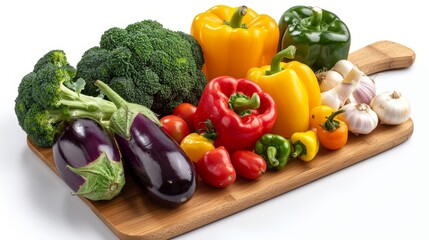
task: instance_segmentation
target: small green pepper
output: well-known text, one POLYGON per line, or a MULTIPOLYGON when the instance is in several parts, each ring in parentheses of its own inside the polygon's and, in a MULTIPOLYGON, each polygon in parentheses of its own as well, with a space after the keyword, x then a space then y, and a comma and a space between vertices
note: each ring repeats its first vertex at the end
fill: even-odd
POLYGON ((299 6, 294 6, 285 11, 278 22, 280 33, 279 46, 278 50, 280 51, 291 45, 297 46, 294 60, 298 61, 307 65, 315 71, 323 69, 330 69, 334 66, 336 62, 343 59, 347 59, 351 42, 351 34, 346 24, 333 13, 326 10, 315 7, 299 6))
POLYGON ((255 143, 255 153, 263 157, 267 164, 267 169, 270 170, 274 169, 279 170, 284 168, 289 159, 291 151, 291 144, 289 140, 280 135, 274 134, 265 134, 255 143))

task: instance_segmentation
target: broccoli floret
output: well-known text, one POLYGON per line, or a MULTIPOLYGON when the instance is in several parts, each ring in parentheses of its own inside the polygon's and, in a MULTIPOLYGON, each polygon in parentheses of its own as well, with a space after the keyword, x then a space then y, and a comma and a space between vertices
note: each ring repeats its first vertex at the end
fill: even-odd
POLYGON ((87 117, 97 120, 102 123, 107 127, 108 121, 116 108, 112 102, 96 97, 88 96, 79 93, 85 83, 83 79, 73 82, 71 80, 74 75, 73 69, 67 62, 65 54, 62 50, 52 50, 45 55, 37 62, 33 71, 24 76, 18 87, 18 94, 15 100, 15 110, 18 121, 21 127, 35 144, 41 147, 51 147, 55 140, 56 135, 61 131, 61 123, 74 118, 87 117))
POLYGON ((71 77, 74 77, 76 73, 76 69, 68 63, 63 50, 52 50, 47 53, 37 61, 34 67, 33 72, 37 72, 47 64, 54 64, 65 69, 71 77))
POLYGON ((202 69, 203 66, 205 62, 203 55, 203 52, 201 46, 193 36, 184 32, 180 31, 177 31, 178 34, 185 40, 189 42, 191 46, 191 50, 196 64, 198 69, 202 69))
POLYGON ((83 93, 96 97, 99 93, 97 88, 92 86, 96 80, 100 80, 107 84, 127 101, 146 106, 161 116, 171 114, 172 110, 180 103, 187 102, 197 105, 207 81, 202 71, 204 60, 202 50, 198 43, 191 35, 181 32, 177 32, 164 28, 162 24, 153 20, 145 20, 128 25, 124 28, 113 27, 105 31, 101 36, 99 46, 92 48, 84 53, 78 64, 75 79, 84 78, 91 87, 84 88, 83 93))
POLYGON ((83 92, 90 95, 95 96, 98 94, 98 88, 93 84, 88 84, 88 79, 99 79, 103 81, 109 82, 111 78, 110 74, 109 65, 110 52, 108 50, 102 49, 99 47, 94 47, 87 50, 83 55, 84 56, 79 62, 76 67, 79 71, 78 77, 75 79, 81 78, 86 79, 87 83, 83 92))
POLYGON ((34 72, 30 72, 30 73, 24 76, 21 81, 18 87, 18 95, 15 101, 15 113, 16 113, 19 125, 22 127, 24 126, 24 121, 28 111, 33 103, 32 92, 34 79, 36 74, 34 72))

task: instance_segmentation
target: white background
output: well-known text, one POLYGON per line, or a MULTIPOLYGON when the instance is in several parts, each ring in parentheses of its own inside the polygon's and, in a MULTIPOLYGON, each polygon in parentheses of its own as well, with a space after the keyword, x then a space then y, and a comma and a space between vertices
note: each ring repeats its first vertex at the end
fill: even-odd
POLYGON ((376 84, 379 92, 386 90, 400 90, 412 103, 412 118, 414 122, 414 133, 410 139, 397 147, 340 171, 253 207, 180 236, 177 239, 346 239, 429 239, 429 191, 428 122, 423 116, 428 114, 427 85, 428 41, 423 34, 427 34, 427 11, 415 0, 396 3, 389 1, 292 1, 153 1, 149 2, 124 0, 118 1, 31 1, 15 0, 0 2, 0 107, 1 111, 0 120, 0 238, 13 239, 117 239, 114 235, 79 198, 71 196, 69 188, 40 160, 27 147, 25 134, 18 125, 13 108, 19 82, 24 75, 32 70, 35 63, 43 54, 52 49, 64 49, 71 64, 75 66, 86 49, 96 45, 103 31, 115 26, 124 28, 127 24, 146 19, 158 20, 167 28, 188 32, 195 15, 217 4, 226 4, 232 6, 246 5, 259 13, 267 14, 278 20, 284 11, 295 5, 318 6, 336 13, 347 23, 352 34, 351 52, 379 40, 391 40, 408 46, 416 51, 416 60, 412 68, 376 74, 376 84))

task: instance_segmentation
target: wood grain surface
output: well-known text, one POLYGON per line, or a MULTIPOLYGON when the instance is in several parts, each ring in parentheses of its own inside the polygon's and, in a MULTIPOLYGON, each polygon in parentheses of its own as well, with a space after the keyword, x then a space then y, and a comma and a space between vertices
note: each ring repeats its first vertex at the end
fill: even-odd
MULTIPOLYGON (((192 198, 186 203, 174 209, 164 208, 153 203, 144 195, 126 169, 126 183, 121 194, 109 201, 93 201, 80 197, 105 224, 121 239, 168 239, 182 234, 210 223, 222 218, 240 211, 323 177, 399 145, 411 137, 414 129, 412 118, 400 125, 394 126, 379 125, 371 134, 357 136, 350 134, 349 140, 346 146, 339 150, 331 151, 321 148, 315 159, 309 162, 305 162, 298 159, 291 159, 282 171, 268 172, 260 179, 251 181, 238 178, 235 183, 224 189, 215 189, 198 180, 197 190, 192 198)), ((388 41, 381 41, 350 54, 349 60, 360 65, 361 70, 368 74, 391 69, 402 68, 411 66, 416 56, 413 51, 401 45, 388 41)), ((27 144, 32 151, 56 173, 57 173, 52 154, 52 148, 39 148, 27 139, 27 144)))
POLYGON ((373 43, 358 50, 350 54, 348 60, 354 63, 360 70, 369 75, 379 72, 410 67, 414 63, 416 55, 413 50, 405 46, 398 43, 385 40, 387 41, 380 41, 373 43))

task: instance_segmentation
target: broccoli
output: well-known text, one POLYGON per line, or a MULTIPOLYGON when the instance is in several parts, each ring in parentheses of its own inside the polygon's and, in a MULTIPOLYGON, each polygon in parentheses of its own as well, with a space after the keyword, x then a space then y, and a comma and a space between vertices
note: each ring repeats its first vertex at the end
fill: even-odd
POLYGON ((100 80, 107 84, 127 101, 143 105, 149 108, 160 116, 171 114, 172 110, 179 104, 183 102, 187 102, 197 105, 207 81, 201 69, 204 63, 203 53, 199 44, 191 35, 182 32, 166 29, 159 22, 152 20, 144 20, 129 25, 124 28, 113 27, 105 31, 100 38, 99 46, 93 47, 84 52, 76 67, 77 71, 75 79, 84 78, 91 87, 84 88, 82 93, 96 97, 100 91, 94 86, 95 80, 100 80))
MULTIPOLYGON (((57 136, 61 131, 64 123, 71 119, 87 117, 99 121, 107 130, 109 127, 109 122, 112 115, 116 110, 116 106, 113 102, 97 97, 82 94, 81 92, 85 85, 85 80, 81 79, 73 80, 76 72, 75 68, 68 63, 64 51, 60 50, 51 50, 42 57, 37 62, 32 72, 25 75, 22 79, 18 87, 18 94, 15 100, 15 112, 20 126, 27 134, 31 141, 40 147, 51 147, 54 143, 57 136)), ((137 111, 142 112, 152 120, 158 122, 156 116, 143 106, 135 104, 130 106, 137 111)))

